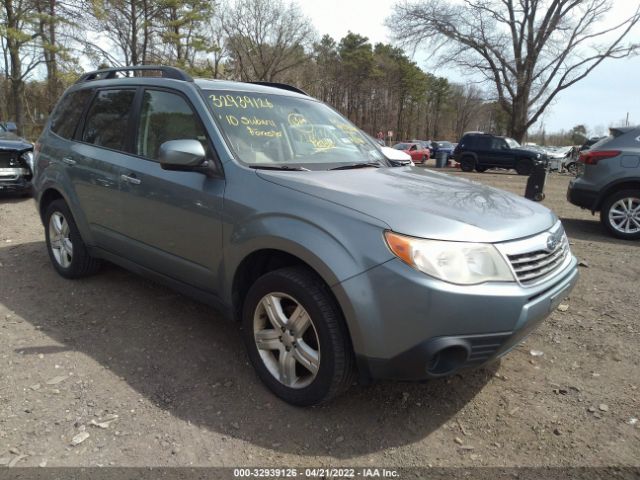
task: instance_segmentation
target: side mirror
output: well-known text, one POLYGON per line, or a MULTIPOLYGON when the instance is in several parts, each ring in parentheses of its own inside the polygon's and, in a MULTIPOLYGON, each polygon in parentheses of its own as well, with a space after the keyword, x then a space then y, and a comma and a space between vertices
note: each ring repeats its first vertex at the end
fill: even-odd
POLYGON ((205 160, 206 154, 205 150, 200 141, 193 139, 185 139, 181 140, 173 140, 165 142, 159 147, 159 160, 162 168, 168 170, 194 171, 207 166, 205 160))

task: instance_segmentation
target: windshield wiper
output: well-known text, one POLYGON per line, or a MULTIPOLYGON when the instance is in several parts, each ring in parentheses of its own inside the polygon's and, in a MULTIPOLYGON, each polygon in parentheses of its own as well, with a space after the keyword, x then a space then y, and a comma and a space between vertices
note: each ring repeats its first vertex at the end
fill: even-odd
POLYGON ((358 162, 360 163, 356 163, 344 165, 328 169, 329 170, 340 170, 353 169, 371 167, 376 168, 380 168, 381 166, 380 162, 358 162))
POLYGON ((311 171, 308 169, 303 167, 286 165, 249 165, 249 168, 258 169, 270 170, 293 171, 311 171))

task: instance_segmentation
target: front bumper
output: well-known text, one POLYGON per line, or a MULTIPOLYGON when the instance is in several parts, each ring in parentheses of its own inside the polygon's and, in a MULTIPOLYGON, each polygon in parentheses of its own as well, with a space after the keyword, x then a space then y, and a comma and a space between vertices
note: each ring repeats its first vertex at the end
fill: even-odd
POLYGON ((409 267, 398 259, 394 259, 333 287, 334 292, 343 309, 350 331, 362 379, 418 380, 452 374, 460 368, 476 367, 505 354, 519 343, 541 323, 573 289, 578 279, 577 261, 574 256, 563 270, 546 281, 533 287, 524 287, 514 283, 499 283, 470 286, 457 286, 434 279, 409 267))
POLYGON ((30 179, 31 174, 26 168, 0 168, 0 192, 30 192, 32 188, 30 179))

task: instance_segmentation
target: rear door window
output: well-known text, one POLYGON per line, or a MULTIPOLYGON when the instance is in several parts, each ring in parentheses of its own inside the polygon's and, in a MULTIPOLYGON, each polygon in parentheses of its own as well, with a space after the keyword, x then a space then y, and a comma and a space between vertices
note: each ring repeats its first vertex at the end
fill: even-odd
POLYGON ((51 123, 51 131, 62 138, 69 139, 73 138, 78 122, 84 110, 85 106, 93 91, 88 89, 71 92, 65 96, 60 102, 52 114, 51 123))
POLYGON ((124 150, 128 131, 128 126, 136 90, 130 89, 109 89, 98 92, 87 114, 82 140, 87 143, 114 150, 124 150))
POLYGON ((201 142, 203 146, 207 151, 207 140, 204 129, 198 117, 193 111, 185 99, 181 95, 159 90, 145 90, 143 98, 140 119, 138 127, 136 145, 136 154, 153 160, 157 161, 160 146, 165 142, 173 140, 195 139, 201 142))

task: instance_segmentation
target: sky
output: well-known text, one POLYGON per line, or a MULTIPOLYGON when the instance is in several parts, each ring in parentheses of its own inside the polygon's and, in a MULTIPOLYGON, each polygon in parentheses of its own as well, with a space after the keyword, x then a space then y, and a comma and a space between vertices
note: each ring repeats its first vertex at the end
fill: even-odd
MULTIPOLYGON (((569 129, 578 124, 586 125, 590 135, 600 135, 605 133, 608 127, 625 119, 628 112, 630 125, 640 124, 640 56, 633 58, 617 60, 606 60, 584 79, 558 95, 554 103, 546 109, 544 116, 529 132, 534 132, 542 128, 548 133, 569 129)), ((391 15, 394 2, 386 0, 296 0, 304 13, 311 19, 319 35, 328 34, 338 40, 351 31, 368 37, 372 43, 382 42, 391 43, 390 32, 384 25, 385 18, 391 15)), ((443 68, 434 71, 429 60, 429 52, 417 51, 414 60, 425 70, 459 83, 465 83, 465 77, 455 70, 443 68)), ((608 23, 628 13, 637 0, 614 0, 614 9, 608 23)), ((640 43, 640 26, 636 26, 632 39, 640 43)))

